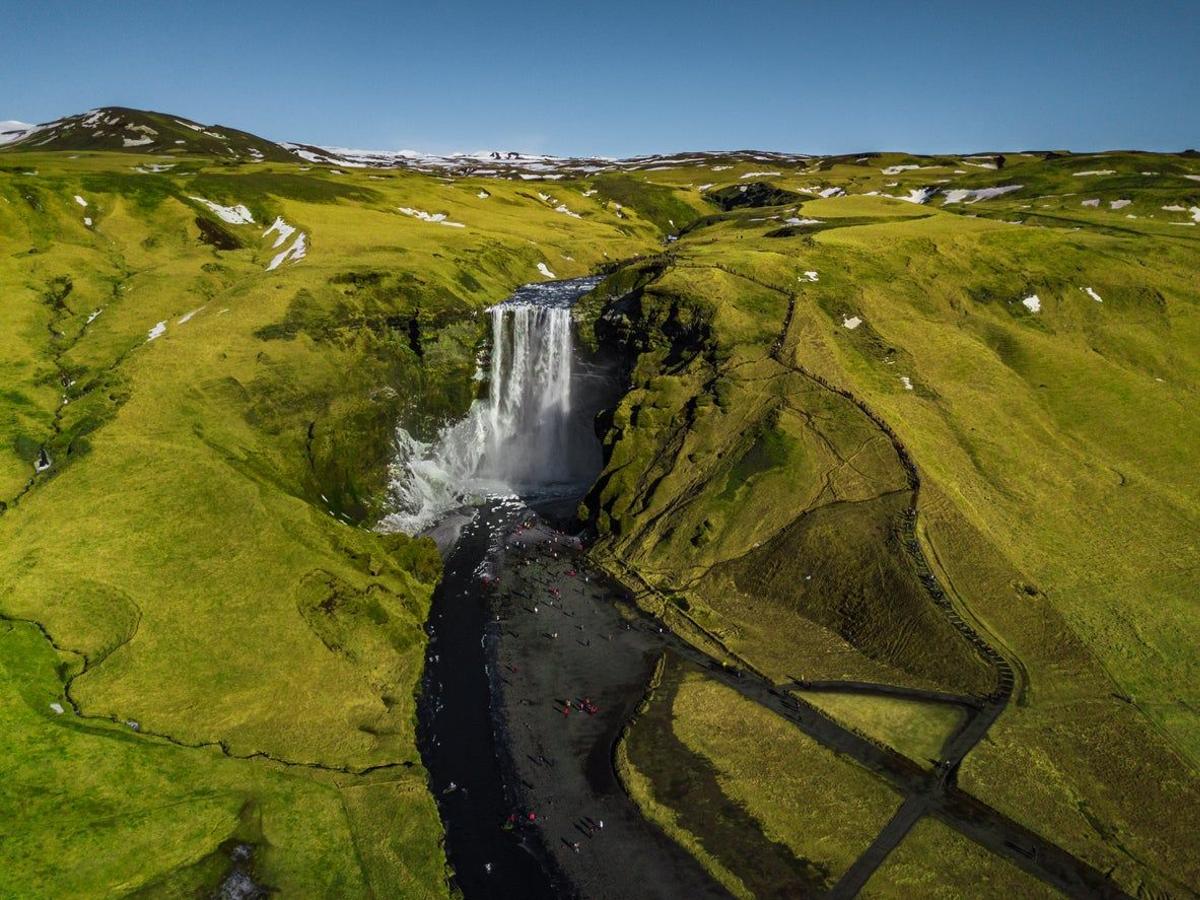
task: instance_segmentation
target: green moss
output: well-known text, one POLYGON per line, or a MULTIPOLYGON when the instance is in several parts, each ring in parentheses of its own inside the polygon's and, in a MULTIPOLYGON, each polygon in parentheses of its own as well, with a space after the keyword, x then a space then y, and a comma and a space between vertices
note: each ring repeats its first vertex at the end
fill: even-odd
POLYGON ((318 175, 281 172, 251 172, 232 174, 204 172, 191 179, 186 187, 191 193, 214 201, 233 204, 242 203, 253 209, 268 207, 273 198, 320 204, 345 200, 372 202, 381 199, 379 192, 360 184, 324 178, 318 175))
POLYGON ((650 221, 663 233, 675 233, 696 218, 698 214, 695 208, 681 197, 679 192, 671 187, 649 183, 639 178, 623 174, 604 174, 591 179, 594 188, 603 199, 634 209, 639 215, 650 221))

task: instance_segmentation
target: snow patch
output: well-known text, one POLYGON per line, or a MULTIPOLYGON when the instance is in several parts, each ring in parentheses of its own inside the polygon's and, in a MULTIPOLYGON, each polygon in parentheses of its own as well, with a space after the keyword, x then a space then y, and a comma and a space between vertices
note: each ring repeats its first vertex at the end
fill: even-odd
POLYGON ((851 317, 844 317, 842 323, 843 326, 849 330, 853 330, 860 326, 863 320, 857 316, 851 317))
POLYGON ((811 225, 818 224, 823 224, 823 220, 812 218, 791 217, 784 220, 784 224, 791 226, 811 225))
POLYGON ((1024 306, 1031 312, 1036 313, 1040 311, 1041 305, 1041 301, 1037 294, 1032 294, 1021 301, 1024 306))
POLYGON ((816 283, 819 279, 819 274, 815 271, 806 271, 800 276, 798 276, 798 280, 816 283))
POLYGON ((26 136, 34 130, 35 126, 30 124, 15 120, 5 120, 0 122, 0 144, 9 143, 20 139, 26 136))
POLYGON ((123 137, 123 148, 129 148, 143 146, 154 143, 154 138, 147 135, 137 138, 133 138, 123 137))
POLYGON ((190 311, 182 316, 177 320, 177 324, 181 325, 185 324, 206 307, 202 306, 190 311))
POLYGON ((937 188, 917 188, 910 190, 908 195, 899 196, 894 198, 907 202, 918 204, 924 204, 937 192, 937 188))
POLYGON ((57 715, 62 715, 65 711, 65 710, 62 704, 58 702, 51 702, 48 707, 57 715))
POLYGON ((1116 174, 1115 170, 1106 169, 1104 170, 1090 170, 1073 173, 1074 177, 1100 176, 1104 176, 1116 174))
POLYGON ((1081 205, 1085 207, 1098 208, 1100 203, 1100 198, 1094 198, 1082 201, 1081 200, 1081 205))
POLYGON ((425 211, 413 208, 403 207, 397 207, 398 211, 405 215, 416 218, 424 222, 460 228, 466 227, 461 223, 449 221, 445 213, 438 213, 432 214, 425 211))
POLYGON ((1099 303, 1102 303, 1103 301, 1099 294, 1090 286, 1081 288, 1090 298, 1099 303))
POLYGON ((782 171, 759 171, 757 172, 751 172, 741 175, 739 179, 746 179, 759 177, 778 176, 782 176, 782 171))
POLYGON ((1023 185, 1014 184, 1010 185, 998 186, 977 189, 955 189, 945 192, 945 197, 942 206, 958 203, 972 204, 984 200, 993 199, 1021 189, 1023 185))
POLYGON ((278 248, 296 231, 295 227, 290 225, 279 215, 274 222, 263 233, 264 238, 268 236, 273 232, 277 232, 278 236, 274 242, 273 248, 278 248))
POLYGON ((1121 209, 1131 204, 1133 200, 1127 199, 1118 199, 1116 200, 1112 200, 1109 204, 1111 209, 1116 210, 1121 209))
POLYGON ((903 385, 905 389, 910 391, 915 389, 910 376, 898 376, 903 385))
POLYGON ((915 164, 907 164, 903 165, 897 165, 891 166, 881 169, 881 172, 886 175, 898 175, 905 171, 916 170, 930 167, 925 167, 915 164))
POLYGON ((241 204, 230 207, 222 206, 212 201, 191 195, 191 199, 203 205, 224 221, 230 224, 254 224, 254 219, 248 208, 241 204))
POLYGON ((81 206, 86 208, 89 204, 84 198, 79 195, 75 195, 74 200, 81 206))
POLYGON ((544 262, 539 262, 537 265, 537 269, 542 276, 549 279, 553 279, 557 277, 547 266, 544 262))
POLYGON ((86 324, 91 324, 96 318, 100 316, 103 311, 103 308, 98 308, 90 313, 86 321, 86 324))
POLYGON ((267 271, 274 270, 287 260, 298 261, 306 256, 307 247, 306 244, 306 234, 301 232, 294 241, 292 245, 275 256, 267 267, 267 271))
POLYGON ((161 336, 165 333, 167 326, 166 320, 164 320, 159 322, 149 330, 147 334, 146 343, 154 340, 161 336))

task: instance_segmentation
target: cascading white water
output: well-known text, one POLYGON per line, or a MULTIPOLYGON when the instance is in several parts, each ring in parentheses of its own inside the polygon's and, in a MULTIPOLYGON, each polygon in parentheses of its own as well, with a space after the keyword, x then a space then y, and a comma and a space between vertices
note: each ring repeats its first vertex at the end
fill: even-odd
POLYGON ((398 430, 398 453, 391 470, 391 496, 396 510, 381 523, 384 528, 416 533, 432 524, 447 511, 485 496, 555 492, 556 488, 577 485, 582 472, 589 474, 587 465, 581 468, 580 423, 572 420, 573 349, 570 304, 596 282, 590 279, 577 282, 529 286, 509 301, 491 308, 492 346, 487 396, 473 403, 466 417, 445 427, 432 443, 422 443, 402 429, 398 430))
MULTIPOLYGON (((568 447, 572 360, 570 308, 515 304, 499 306, 492 309, 492 355, 488 396, 468 415, 465 453, 454 453, 468 464, 476 481, 518 489, 564 481, 571 470, 568 447)), ((452 429, 453 438, 461 437, 456 428, 452 429)))

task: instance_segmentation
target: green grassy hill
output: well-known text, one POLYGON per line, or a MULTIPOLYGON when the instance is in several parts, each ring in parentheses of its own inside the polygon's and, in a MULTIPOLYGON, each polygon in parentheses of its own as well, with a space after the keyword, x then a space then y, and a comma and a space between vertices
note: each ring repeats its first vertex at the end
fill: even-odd
MULTIPOLYGON (((1042 827, 1099 868, 1112 868, 1125 888, 1179 891, 1200 880, 1186 850, 1195 818, 1166 813, 1185 796, 1189 810, 1200 796, 1195 655, 1189 637, 1200 629, 1194 588, 1200 515, 1195 470, 1198 234, 1170 210, 1129 219, 1123 210, 1194 204, 1190 160, 1159 160, 1159 178, 1118 213, 1051 197, 1055 211, 1017 222, 1023 208, 1051 206, 1015 192, 960 208, 861 196, 812 200, 799 206, 741 209, 702 221, 645 270, 640 281, 612 279, 607 312, 589 311, 595 330, 640 350, 634 381, 609 434, 610 462, 587 506, 604 535, 597 551, 617 575, 652 586, 670 620, 715 640, 773 678, 856 679, 979 693, 990 686, 981 662, 937 625, 915 580, 903 520, 908 504, 896 463, 901 447, 921 480, 916 536, 957 602, 1021 673, 1017 700, 965 764, 960 783, 1032 827, 1042 827)), ((1034 174, 1048 191, 1070 177, 1055 158, 1034 174)), ((1143 157, 1122 156, 1107 166, 1148 165, 1143 157)))
MULTIPOLYGON (((377 533, 396 425, 425 436, 469 406, 486 329, 479 312, 546 268, 559 277, 614 272, 577 311, 582 336, 626 348, 632 379, 605 435, 607 468, 583 505, 601 535, 594 555, 685 636, 713 641, 773 679, 858 679, 986 696, 997 685, 994 667, 947 620, 926 587, 926 560, 958 609, 1018 670, 1015 699, 960 771, 959 784, 1114 876, 1128 891, 1195 893, 1200 877, 1191 849, 1200 805, 1196 580, 1200 510, 1196 470, 1200 158, 1152 154, 802 157, 711 154, 624 162, 546 182, 313 165, 251 135, 115 108, 73 117, 0 150, 0 750, 0 818, 22 826, 0 849, 0 896, 184 895, 216 884, 237 841, 254 846, 256 876, 290 896, 322 883, 336 896, 439 896, 447 893, 439 821, 414 744, 414 695, 425 646, 424 621, 441 566, 431 542, 377 533)), ((724 785, 748 816, 773 817, 770 785, 743 777, 726 735, 711 733, 683 684, 678 738, 728 776, 724 785)), ((896 879, 922 879, 943 841, 927 828, 895 863, 896 879)), ((908 710, 900 732, 919 747, 920 711, 908 710)), ((809 842, 786 820, 783 844, 809 842)))

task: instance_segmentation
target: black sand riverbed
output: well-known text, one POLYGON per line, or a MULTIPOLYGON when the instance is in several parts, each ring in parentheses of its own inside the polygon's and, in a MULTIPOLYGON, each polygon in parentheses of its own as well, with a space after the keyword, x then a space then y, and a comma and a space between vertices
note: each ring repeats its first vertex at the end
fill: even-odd
POLYGON ((621 788, 613 767, 613 752, 622 730, 641 700, 668 638, 642 618, 622 616, 619 591, 584 569, 579 540, 552 526, 518 501, 493 501, 462 519, 429 620, 430 642, 420 717, 421 749, 447 832, 447 851, 457 885, 468 900, 482 897, 697 898, 729 896, 691 856, 642 816, 621 788))
MULTIPOLYGON (((1073 897, 1125 896, 1103 873, 958 789, 944 767, 931 772, 845 728, 755 673, 725 668, 632 610, 626 617, 621 588, 601 582, 585 568, 578 542, 513 500, 486 504, 463 530, 450 557, 430 622, 432 640, 421 719, 422 751, 447 831, 447 849, 464 897, 702 897, 727 896, 691 856, 640 815, 616 779, 612 763, 614 743, 643 696, 656 658, 665 651, 786 719, 818 741, 879 775, 907 798, 904 808, 935 816, 984 847, 1073 897)), ((864 859, 902 823, 892 820, 864 859)))
POLYGON ((639 617, 621 615, 620 592, 586 569, 578 540, 528 514, 503 535, 497 552, 493 606, 495 639, 489 643, 494 705, 510 788, 518 808, 537 814, 536 837, 573 894, 586 897, 627 898, 725 897, 729 894, 686 852, 642 816, 620 786, 613 767, 613 751, 623 729, 641 700, 666 642, 656 627, 639 617))

